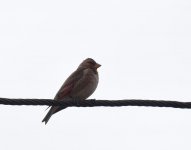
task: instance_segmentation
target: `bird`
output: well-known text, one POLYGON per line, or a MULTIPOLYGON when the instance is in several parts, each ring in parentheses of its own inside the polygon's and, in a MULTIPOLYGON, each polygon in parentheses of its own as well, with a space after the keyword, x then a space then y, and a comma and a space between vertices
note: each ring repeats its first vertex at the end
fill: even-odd
MULTIPOLYGON (((88 58, 83 61, 82 62, 78 67, 65 81, 57 93, 54 98, 54 100, 59 101, 63 101, 67 99, 67 98, 79 100, 83 100, 87 99, 90 95, 92 95, 95 90, 96 90, 99 80, 98 72, 97 69, 102 66, 101 65, 91 58, 88 58)), ((52 115, 58 112, 63 109, 68 108, 64 106, 52 106, 42 121, 43 122, 45 122, 45 126, 47 123, 52 115)))

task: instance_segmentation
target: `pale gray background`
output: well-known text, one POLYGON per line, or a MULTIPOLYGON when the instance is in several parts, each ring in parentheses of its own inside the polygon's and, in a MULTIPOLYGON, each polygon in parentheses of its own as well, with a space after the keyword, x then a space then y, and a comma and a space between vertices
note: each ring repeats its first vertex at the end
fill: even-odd
MULTIPOLYGON (((120 0, 99 0, 95 1, 83 0, 73 0, 67 1, 61 0, 49 1, 41 0, 25 1, 1 0, 0 6, 0 97, 19 98, 53 98, 56 93, 68 75, 75 70, 81 61, 88 57, 92 57, 103 66, 99 69, 100 81, 98 88, 91 98, 104 99, 122 99, 129 98, 152 99, 160 99, 184 101, 191 101, 191 0, 162 0, 158 1, 148 0, 136 0, 132 1, 120 0)), ((190 150, 191 128, 191 110, 185 109, 159 108, 146 107, 96 108, 69 108, 53 116, 46 127, 41 121, 45 115, 45 106, 6 106, 0 105, 0 150, 35 150, 39 149, 52 150, 163 150, 190 150)))

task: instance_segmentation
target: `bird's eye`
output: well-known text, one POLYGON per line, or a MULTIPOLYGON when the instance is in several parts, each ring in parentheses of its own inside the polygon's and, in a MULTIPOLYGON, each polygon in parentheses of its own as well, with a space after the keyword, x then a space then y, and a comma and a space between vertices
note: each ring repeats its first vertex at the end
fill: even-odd
POLYGON ((94 62, 91 61, 87 63, 90 63, 88 64, 94 65, 94 62))

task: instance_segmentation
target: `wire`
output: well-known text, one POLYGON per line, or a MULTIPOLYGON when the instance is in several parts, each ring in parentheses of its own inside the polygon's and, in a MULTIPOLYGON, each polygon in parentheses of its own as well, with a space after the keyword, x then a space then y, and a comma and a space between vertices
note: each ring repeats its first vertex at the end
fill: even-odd
POLYGON ((110 107, 129 106, 143 106, 160 107, 164 107, 181 108, 185 108, 190 109, 191 107, 191 102, 182 102, 176 101, 158 100, 147 100, 135 99, 117 100, 97 100, 93 99, 83 100, 65 99, 62 101, 58 101, 50 99, 16 99, 4 98, 0 98, 0 104, 9 105, 44 105, 53 106, 51 105, 57 106, 76 107, 96 107, 101 106, 110 107))

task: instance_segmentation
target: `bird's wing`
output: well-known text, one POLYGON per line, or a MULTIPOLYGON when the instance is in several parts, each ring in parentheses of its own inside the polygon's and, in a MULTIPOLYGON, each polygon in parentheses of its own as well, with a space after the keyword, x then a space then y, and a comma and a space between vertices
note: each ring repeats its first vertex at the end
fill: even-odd
POLYGON ((54 99, 55 100, 63 100, 64 97, 69 96, 69 95, 71 92, 73 88, 83 76, 83 69, 79 69, 81 70, 77 70, 70 75, 66 80, 60 89, 57 93, 54 99))
MULTIPOLYGON (((78 69, 69 76, 61 87, 59 91, 57 93, 54 99, 55 100, 64 100, 65 97, 70 96, 70 94, 73 89, 73 88, 83 76, 83 70, 85 69, 78 69)), ((47 122, 51 116, 53 114, 67 107, 53 106, 52 106, 47 115, 43 120, 44 121, 46 121, 47 122)), ((47 108, 48 109, 50 106, 47 108)))

